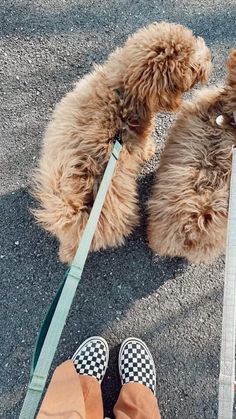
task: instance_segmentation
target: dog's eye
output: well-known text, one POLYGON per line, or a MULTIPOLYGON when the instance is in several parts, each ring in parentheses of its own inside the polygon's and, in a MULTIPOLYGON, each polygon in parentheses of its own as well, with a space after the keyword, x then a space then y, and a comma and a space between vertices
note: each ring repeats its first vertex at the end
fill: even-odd
POLYGON ((156 51, 157 55, 160 55, 165 53, 165 48, 160 47, 156 47, 158 48, 155 48, 155 53, 156 51))

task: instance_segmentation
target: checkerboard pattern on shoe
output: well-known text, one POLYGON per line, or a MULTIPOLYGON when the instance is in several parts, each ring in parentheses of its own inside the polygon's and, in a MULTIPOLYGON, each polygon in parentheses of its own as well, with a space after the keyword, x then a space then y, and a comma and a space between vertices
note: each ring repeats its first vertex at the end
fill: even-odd
POLYGON ((96 337, 91 337, 82 343, 75 353, 72 358, 73 362, 78 374, 83 375, 93 376, 101 383, 103 379, 108 365, 109 355, 109 350, 107 342, 103 338, 94 336, 96 337))
POLYGON ((138 382, 148 387, 152 390, 155 395, 156 391, 156 373, 155 366, 152 355, 144 342, 139 339, 135 338, 127 338, 121 346, 119 356, 119 368, 122 385, 131 382, 138 382))

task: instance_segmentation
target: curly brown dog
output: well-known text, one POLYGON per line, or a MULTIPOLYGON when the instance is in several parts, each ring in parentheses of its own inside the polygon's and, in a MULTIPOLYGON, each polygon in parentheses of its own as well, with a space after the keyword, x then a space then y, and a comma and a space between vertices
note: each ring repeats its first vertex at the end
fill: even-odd
POLYGON ((231 54, 228 64, 228 77, 225 87, 219 88, 204 89, 197 94, 194 102, 184 102, 175 124, 171 130, 161 159, 149 205, 148 236, 150 246, 156 254, 170 256, 182 256, 194 263, 204 262, 209 263, 225 252, 229 190, 231 167, 232 146, 236 144, 236 48, 231 54))
POLYGON ((110 155, 114 137, 118 130, 122 129, 124 146, 108 192, 93 241, 91 250, 120 245, 139 222, 136 180, 141 165, 154 154, 154 144, 150 136, 154 127, 154 114, 160 110, 176 110, 180 105, 182 93, 189 90, 197 81, 203 82, 207 79, 211 66, 211 55, 202 38, 194 38, 191 31, 180 25, 165 23, 154 23, 131 36, 122 48, 117 49, 102 66, 96 66, 94 71, 77 83, 73 91, 67 94, 56 107, 53 116, 45 135, 39 167, 35 175, 34 192, 42 208, 35 211, 37 220, 49 231, 59 239, 60 245, 59 253, 61 261, 70 263, 75 253, 94 201, 105 168, 110 155))

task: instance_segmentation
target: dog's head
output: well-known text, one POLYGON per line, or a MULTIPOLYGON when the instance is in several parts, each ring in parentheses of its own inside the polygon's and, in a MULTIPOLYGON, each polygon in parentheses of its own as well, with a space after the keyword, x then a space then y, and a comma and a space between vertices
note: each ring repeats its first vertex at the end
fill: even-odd
POLYGON ((231 52, 228 62, 228 76, 227 81, 228 85, 236 91, 236 49, 233 49, 231 52))
POLYGON ((236 49, 233 49, 230 54, 227 64, 227 77, 224 89, 222 93, 221 99, 222 113, 224 115, 224 123, 228 124, 229 123, 235 127, 236 125, 236 49))
POLYGON ((182 94, 190 89, 199 81, 203 83, 208 79, 211 69, 211 54, 203 39, 194 37, 190 30, 180 25, 163 22, 152 24, 146 28, 142 29, 128 39, 124 49, 125 57, 127 64, 124 77, 124 88, 128 94, 132 95, 148 106, 151 111, 155 112, 159 110, 176 110, 181 103, 181 98, 182 94))
POLYGON ((235 127, 236 121, 236 49, 234 49, 233 51, 232 49, 228 62, 228 69, 227 86, 228 84, 226 99, 226 108, 228 112, 228 114, 232 116, 233 113, 233 122, 235 127))

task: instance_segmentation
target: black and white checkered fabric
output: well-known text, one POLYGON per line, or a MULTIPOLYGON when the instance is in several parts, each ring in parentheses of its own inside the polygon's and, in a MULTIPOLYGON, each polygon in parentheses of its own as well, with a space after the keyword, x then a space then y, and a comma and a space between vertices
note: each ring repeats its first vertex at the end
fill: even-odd
POLYGON ((78 374, 83 375, 93 376, 101 383, 104 377, 107 368, 109 357, 109 351, 108 346, 106 342, 103 338, 97 337, 91 337, 84 342, 76 351, 72 358, 73 361, 78 374))
POLYGON ((151 354, 144 342, 138 339, 132 338, 128 338, 122 345, 120 350, 119 361, 119 367, 121 379, 122 384, 126 384, 130 382, 138 382, 148 387, 152 390, 155 395, 156 391, 156 376, 155 365, 151 354))

